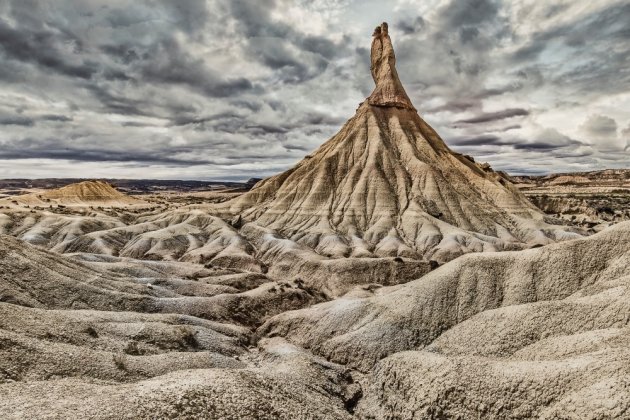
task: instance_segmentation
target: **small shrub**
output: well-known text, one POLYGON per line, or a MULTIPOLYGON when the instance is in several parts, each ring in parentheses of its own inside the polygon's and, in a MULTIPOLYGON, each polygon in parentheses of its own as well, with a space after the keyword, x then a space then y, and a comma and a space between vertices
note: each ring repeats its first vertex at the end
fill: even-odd
POLYGON ((139 349, 136 341, 130 341, 127 345, 123 350, 125 354, 134 355, 138 355, 142 354, 141 350, 139 349))
POLYGON ((190 326, 179 326, 178 329, 180 336, 179 342, 182 347, 199 348, 199 343, 196 337, 197 332, 193 330, 190 326))
POLYGON ((98 338, 99 336, 97 331, 91 326, 90 326, 86 328, 85 332, 89 335, 94 338, 98 338))
POLYGON ((112 358, 114 363, 118 369, 126 371, 127 369, 127 359, 125 354, 123 353, 115 353, 117 354, 113 354, 112 358))

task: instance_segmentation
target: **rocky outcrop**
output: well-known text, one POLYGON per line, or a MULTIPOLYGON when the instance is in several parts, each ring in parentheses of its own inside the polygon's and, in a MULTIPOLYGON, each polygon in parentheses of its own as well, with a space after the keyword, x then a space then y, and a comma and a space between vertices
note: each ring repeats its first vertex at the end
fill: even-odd
POLYGON ((371 50, 371 73, 376 86, 373 92, 368 98, 368 104, 375 106, 390 106, 415 110, 401 83, 395 66, 396 60, 392 42, 388 32, 388 24, 384 22, 374 30, 371 50))
POLYGON ((316 251, 320 255, 335 257, 403 257, 444 262, 470 252, 510 250, 577 237, 568 227, 548 226, 543 220, 543 213, 532 205, 506 178, 489 167, 450 150, 437 133, 418 115, 403 88, 396 71, 394 52, 386 23, 375 30, 372 46, 372 73, 376 85, 375 90, 337 134, 290 170, 257 183, 251 191, 231 201, 216 207, 217 212, 228 217, 239 215, 242 224, 249 222, 272 230, 284 237, 316 251))

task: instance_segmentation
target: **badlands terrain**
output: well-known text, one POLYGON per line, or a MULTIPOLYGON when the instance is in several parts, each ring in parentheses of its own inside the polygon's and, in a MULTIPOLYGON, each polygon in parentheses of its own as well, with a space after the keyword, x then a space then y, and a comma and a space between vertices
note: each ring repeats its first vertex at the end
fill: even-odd
POLYGON ((599 229, 621 221, 630 220, 630 168, 578 173, 564 173, 534 177, 511 177, 513 181, 532 203, 545 212, 557 218, 588 228, 599 229))
POLYGON ((242 185, 86 180, 80 182, 4 180, 0 210, 0 417, 10 419, 37 418, 153 419, 170 418, 231 419, 591 419, 630 418, 630 236, 627 171, 541 177, 510 177, 451 149, 418 114, 399 79, 386 23, 374 30, 370 66, 376 88, 335 136, 290 170, 267 179, 242 185), (589 192, 614 201, 591 213, 589 192))

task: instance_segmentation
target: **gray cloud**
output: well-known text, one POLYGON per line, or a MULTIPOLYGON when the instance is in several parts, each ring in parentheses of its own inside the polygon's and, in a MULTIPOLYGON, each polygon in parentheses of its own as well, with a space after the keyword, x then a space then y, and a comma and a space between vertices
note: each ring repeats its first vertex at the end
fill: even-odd
POLYGON ((531 142, 525 143, 518 143, 513 146, 517 150, 536 150, 545 151, 558 149, 564 146, 543 142, 531 142))
POLYGON ((482 146, 491 145, 495 146, 502 145, 510 145, 518 144, 514 141, 509 141, 501 139, 499 136, 490 134, 483 135, 472 137, 451 138, 449 142, 450 144, 458 146, 482 146))
POLYGON ((464 0, 448 3, 443 8, 440 16, 445 26, 450 28, 469 27, 482 24, 492 20, 497 16, 500 8, 498 1, 488 0, 464 0))
POLYGON ((14 125, 19 126, 30 127, 34 126, 35 122, 32 118, 25 117, 21 116, 0 116, 0 125, 14 125))
POLYGON ((481 115, 471 118, 464 119, 456 121, 456 125, 458 123, 475 124, 491 122, 510 118, 514 117, 525 116, 529 115, 531 113, 527 110, 522 108, 509 108, 501 111, 481 114, 481 115))
POLYGON ((199 59, 193 57, 184 50, 178 41, 174 39, 168 39, 155 44, 143 54, 146 58, 138 66, 139 75, 146 81, 168 84, 180 84, 195 89, 200 89, 205 94, 212 97, 225 97, 235 95, 253 89, 253 85, 251 81, 243 77, 222 77, 215 71, 209 68, 199 59))
POLYGON ((236 21, 238 30, 244 38, 246 51, 250 56, 271 69, 277 70, 279 78, 285 83, 300 83, 320 75, 328 66, 330 60, 343 54, 345 50, 343 43, 336 43, 322 36, 308 35, 289 25, 275 20, 271 17, 271 12, 276 5, 276 1, 268 0, 253 2, 245 0, 234 0, 229 2, 229 7, 232 15, 236 21))
POLYGON ((64 59, 68 56, 64 51, 70 47, 75 51, 80 50, 81 42, 67 33, 42 29, 38 30, 32 30, 28 28, 17 29, 12 27, 5 21, 0 18, 0 49, 6 58, 35 64, 52 71, 61 73, 67 76, 85 79, 91 78, 98 70, 98 64, 78 57, 73 61, 64 59))
POLYGON ((269 175, 289 167, 336 132, 374 86, 369 73, 370 32, 380 19, 390 21, 400 77, 421 115, 456 149, 489 161, 496 168, 524 173, 542 172, 581 165, 590 168, 628 165, 630 117, 608 104, 607 95, 630 93, 629 5, 621 0, 599 5, 583 0, 548 4, 490 0, 444 0, 432 7, 399 0, 385 5, 354 0, 258 0, 138 0, 55 1, 55 6, 32 0, 5 0, 0 5, 0 167, 40 174, 29 167, 46 168, 55 176, 65 176, 84 164, 99 170, 158 176, 237 179, 269 175))
MULTIPOLYGON (((527 43, 515 52, 511 59, 519 64, 538 60, 543 53, 552 48, 564 48, 563 52, 568 60, 575 60, 576 64, 572 66, 563 65, 549 67, 544 76, 554 84, 569 85, 574 92, 577 88, 584 92, 615 92, 619 86, 627 87, 630 83, 630 72, 623 68, 627 66, 630 49, 630 32, 626 23, 630 20, 630 5, 626 2, 612 2, 596 12, 566 23, 535 33, 527 43), (590 52, 584 55, 585 49, 590 52)), ((558 6, 549 5, 547 9, 547 15, 558 13, 558 6)), ((524 16, 526 20, 535 16, 524 16)))
POLYGON ((588 134, 597 137, 603 137, 616 136, 617 132, 617 124, 615 120, 609 117, 602 115, 591 115, 586 121, 581 128, 588 134))
POLYGON ((73 121, 73 118, 65 115, 47 114, 48 115, 43 115, 39 117, 39 119, 45 121, 66 122, 73 121))
POLYGON ((599 149, 605 152, 627 149, 627 145, 622 133, 622 137, 618 137, 617 132, 617 128, 618 128, 616 120, 607 116, 598 114, 589 116, 586 120, 580 127, 586 138, 599 149))
POLYGON ((411 18, 407 17, 398 21, 396 25, 396 28, 401 30, 402 33, 408 35, 416 33, 421 31, 425 28, 426 24, 425 19, 421 16, 416 16, 415 18, 411 18))

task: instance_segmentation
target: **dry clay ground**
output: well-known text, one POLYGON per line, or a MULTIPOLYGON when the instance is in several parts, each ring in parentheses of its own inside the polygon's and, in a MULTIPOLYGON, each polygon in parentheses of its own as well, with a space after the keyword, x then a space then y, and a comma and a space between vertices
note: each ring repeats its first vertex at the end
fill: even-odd
MULTIPOLYGON (((231 268, 232 259, 175 261, 160 253, 161 262, 135 258, 131 255, 109 255, 100 248, 116 242, 91 238, 92 252, 58 254, 5 235, 0 238, 0 412, 3 418, 283 418, 287 419, 358 418, 626 418, 630 416, 630 295, 630 223, 626 221, 590 237, 522 251, 465 255, 439 267, 418 267, 415 276, 407 261, 391 258, 374 259, 380 265, 366 269, 339 279, 324 260, 311 265, 297 264, 300 254, 275 245, 256 252, 269 262, 280 256, 290 263, 281 270, 257 260, 231 268), (387 288, 375 283, 378 278, 394 279, 387 288), (395 270, 404 270, 396 282, 395 270)), ((218 246, 237 256, 239 244, 218 241, 218 246)), ((160 237, 158 251, 178 250, 177 246, 160 237)), ((73 229, 65 227, 62 238, 42 237, 64 245, 73 229)), ((116 218, 97 217, 94 221, 115 229, 116 218)), ((206 228, 228 229, 217 220, 204 219, 206 228)), ((36 232, 60 232, 43 224, 36 232)), ((11 220, 4 219, 4 230, 11 228, 11 220)), ((75 235, 84 236, 83 223, 75 235)), ((19 227, 29 226, 22 218, 19 227)))

